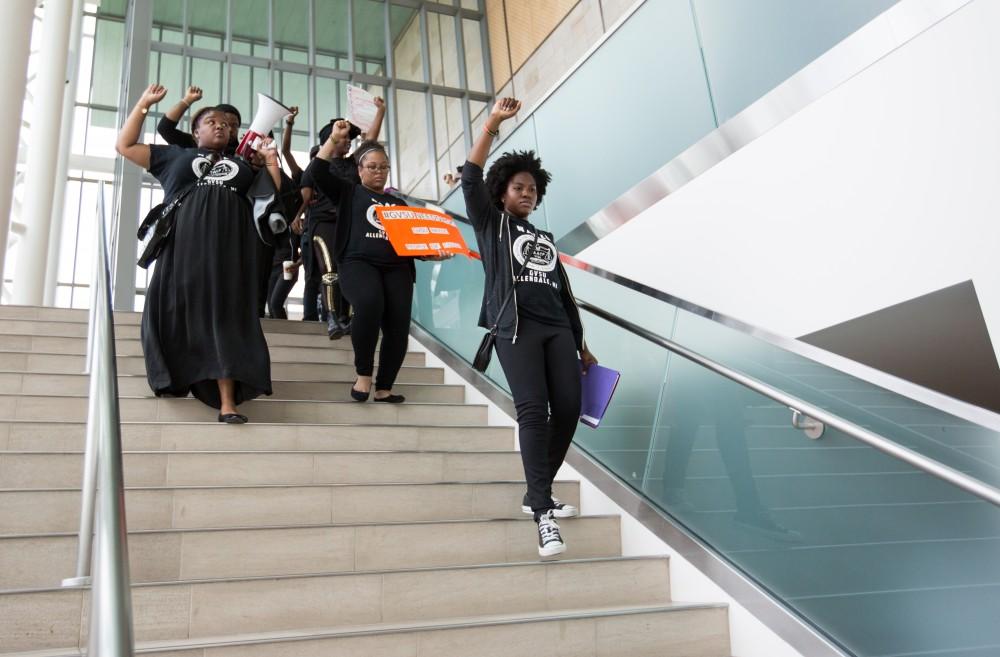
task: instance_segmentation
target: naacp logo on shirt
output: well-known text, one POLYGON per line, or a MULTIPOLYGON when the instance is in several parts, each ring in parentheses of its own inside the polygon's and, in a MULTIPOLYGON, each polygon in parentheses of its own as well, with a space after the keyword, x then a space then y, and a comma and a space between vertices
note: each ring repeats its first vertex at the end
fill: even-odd
POLYGON ((237 164, 229 160, 220 160, 213 165, 210 159, 204 156, 198 156, 192 162, 192 169, 197 176, 201 176, 204 181, 223 183, 233 179, 238 175, 239 169, 237 164))
POLYGON ((558 253, 554 244, 544 236, 540 234, 532 252, 532 243, 535 237, 529 233, 520 236, 515 240, 512 248, 514 257, 520 265, 524 265, 527 256, 530 251, 531 256, 525 268, 533 271, 546 273, 554 271, 556 267, 558 253))
POLYGON ((368 207, 366 214, 366 218, 369 223, 377 229, 378 233, 366 233, 366 237, 381 239, 388 239, 383 226, 376 212, 376 207, 390 207, 396 205, 390 202, 382 203, 372 197, 372 205, 368 207))

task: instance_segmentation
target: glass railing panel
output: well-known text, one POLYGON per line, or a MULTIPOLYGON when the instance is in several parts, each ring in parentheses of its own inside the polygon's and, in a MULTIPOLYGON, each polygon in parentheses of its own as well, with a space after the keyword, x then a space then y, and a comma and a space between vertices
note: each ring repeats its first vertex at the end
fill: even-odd
POLYGON ((554 175, 546 199, 550 229, 558 240, 603 207, 716 128, 712 106, 689 0, 657 0, 645 3, 591 58, 534 113, 539 151, 545 167, 554 175))
POLYGON ((692 350, 756 378, 925 455, 995 486, 1000 486, 1000 433, 784 349, 742 331, 684 310, 679 310, 672 335, 674 340, 692 350))
POLYGON ((895 4, 899 0, 839 0, 835 2, 802 2, 798 0, 756 0, 752 2, 728 2, 724 0, 693 0, 708 78, 711 82, 713 97, 720 125, 729 119, 864 25, 895 4))
MULTIPOLYGON (((789 409, 674 354, 668 357, 665 380, 630 354, 653 360, 647 341, 589 314, 586 320, 595 351, 603 351, 607 365, 621 369, 634 390, 657 391, 652 436, 623 438, 617 423, 578 432, 574 442, 821 631, 855 655, 954 654, 974 646, 1000 645, 1000 595, 1000 509, 831 429, 816 442, 789 426, 789 409)), ((651 414, 644 404, 641 417, 644 430, 651 414)), ((614 404, 633 405, 622 395, 614 404)))

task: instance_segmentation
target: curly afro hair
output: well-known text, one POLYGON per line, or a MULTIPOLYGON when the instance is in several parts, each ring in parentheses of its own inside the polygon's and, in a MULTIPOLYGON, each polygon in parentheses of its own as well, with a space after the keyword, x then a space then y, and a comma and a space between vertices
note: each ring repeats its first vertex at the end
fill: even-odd
POLYGON ((504 152, 490 167, 486 175, 485 182, 490 198, 498 209, 503 210, 503 196, 506 191, 509 181, 517 174, 523 172, 529 173, 535 180, 538 195, 536 206, 542 202, 548 184, 551 180, 551 174, 541 167, 541 159, 536 156, 534 151, 528 151, 504 152))

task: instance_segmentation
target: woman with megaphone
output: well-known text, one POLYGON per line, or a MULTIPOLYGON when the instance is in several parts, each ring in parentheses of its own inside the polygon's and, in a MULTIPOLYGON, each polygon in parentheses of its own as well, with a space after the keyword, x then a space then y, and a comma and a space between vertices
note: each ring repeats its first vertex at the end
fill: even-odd
POLYGON ((193 125, 196 148, 138 143, 148 109, 163 99, 167 90, 159 84, 149 85, 130 113, 117 139, 116 150, 129 161, 148 170, 162 185, 165 203, 182 199, 173 211, 173 227, 159 256, 147 289, 141 327, 141 337, 149 385, 157 396, 186 396, 189 392, 205 404, 219 410, 218 421, 237 425, 249 421, 236 409, 240 403, 272 392, 268 349, 256 312, 256 239, 254 208, 266 209, 280 187, 279 164, 273 141, 265 138, 257 145, 265 166, 256 171, 244 158, 226 156, 227 147, 240 126, 231 124, 224 111, 211 108, 200 111, 193 125))

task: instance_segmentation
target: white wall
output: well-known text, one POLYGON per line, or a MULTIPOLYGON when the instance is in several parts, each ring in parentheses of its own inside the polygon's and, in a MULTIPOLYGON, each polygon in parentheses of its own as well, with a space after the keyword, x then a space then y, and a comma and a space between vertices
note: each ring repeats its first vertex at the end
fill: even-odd
POLYGON ((973 278, 992 334, 1000 328, 1000 39, 1000 1, 976 0, 790 118, 579 255, 585 261, 780 334, 799 336, 973 278))

